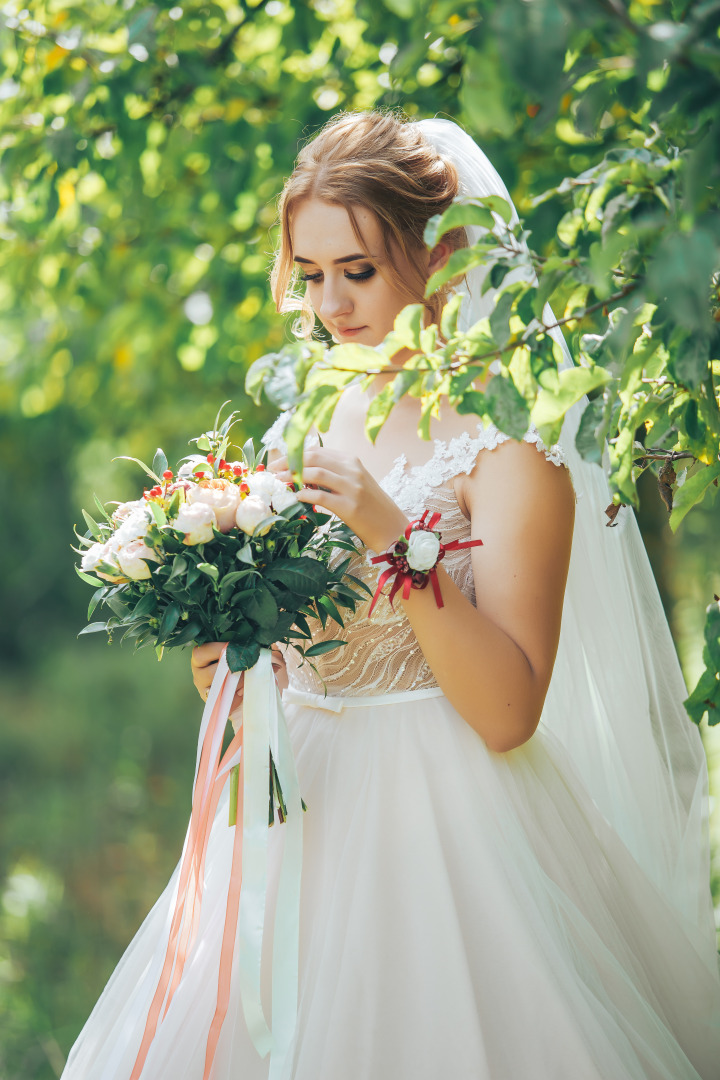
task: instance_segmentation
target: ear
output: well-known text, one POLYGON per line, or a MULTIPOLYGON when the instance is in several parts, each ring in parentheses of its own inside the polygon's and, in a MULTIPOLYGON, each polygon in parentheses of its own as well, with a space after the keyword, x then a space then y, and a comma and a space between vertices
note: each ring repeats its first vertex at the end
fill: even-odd
POLYGON ((452 249, 448 243, 441 241, 431 250, 427 269, 428 277, 444 266, 450 256, 452 249))

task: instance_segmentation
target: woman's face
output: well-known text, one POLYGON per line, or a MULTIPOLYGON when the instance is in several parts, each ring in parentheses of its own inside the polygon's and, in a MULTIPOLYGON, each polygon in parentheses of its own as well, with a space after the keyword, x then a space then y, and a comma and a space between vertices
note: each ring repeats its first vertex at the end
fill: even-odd
MULTIPOLYGON (((357 341, 369 346, 378 345, 393 328, 395 317, 411 301, 407 292, 401 292, 384 272, 383 245, 380 224, 370 211, 359 206, 355 208, 355 216, 365 244, 359 245, 346 209, 342 206, 316 199, 302 201, 293 213, 291 230, 294 259, 300 268, 302 280, 306 282, 307 300, 336 343, 357 341), (373 257, 372 263, 365 252, 373 257)), ((405 277, 402 265, 397 265, 398 272, 405 277)))

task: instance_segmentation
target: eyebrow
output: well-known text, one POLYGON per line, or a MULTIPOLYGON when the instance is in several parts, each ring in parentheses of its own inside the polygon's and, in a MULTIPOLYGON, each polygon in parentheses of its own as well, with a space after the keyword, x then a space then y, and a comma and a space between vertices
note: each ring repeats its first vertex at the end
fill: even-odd
MULTIPOLYGON (((371 259, 374 257, 364 253, 345 256, 334 260, 333 261, 333 265, 338 265, 365 259, 371 259)), ((298 263, 310 265, 319 265, 312 260, 306 259, 296 255, 293 260, 298 263)))

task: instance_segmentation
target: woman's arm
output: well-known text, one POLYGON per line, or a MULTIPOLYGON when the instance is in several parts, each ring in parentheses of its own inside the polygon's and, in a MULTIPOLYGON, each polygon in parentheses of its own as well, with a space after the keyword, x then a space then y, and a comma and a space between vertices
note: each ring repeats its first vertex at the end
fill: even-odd
POLYGON ((471 537, 481 539, 484 545, 471 549, 477 607, 472 604, 439 565, 438 572, 445 607, 437 609, 431 589, 413 590, 403 606, 428 663, 445 694, 465 720, 481 735, 490 749, 502 753, 527 741, 536 729, 551 676, 559 638, 564 592, 570 557, 574 515, 574 494, 568 471, 549 462, 532 444, 509 440, 491 451, 480 453, 475 469, 459 488, 471 520, 471 537))
MULTIPOLYGON (((472 474, 457 485, 472 522, 472 537, 482 539, 484 545, 472 549, 477 607, 472 604, 441 567, 437 568, 445 607, 438 609, 431 589, 413 590, 407 601, 401 601, 429 665, 450 702, 493 751, 506 751, 524 743, 535 732, 551 675, 559 637, 564 590, 569 563, 574 515, 574 495, 568 471, 549 462, 532 444, 509 440, 491 451, 481 452, 472 474)), ((303 488, 297 498, 320 505, 340 516, 373 551, 383 551, 401 534, 409 520, 355 458, 322 448, 306 451, 303 481, 327 490, 303 488)), ((284 458, 270 465, 283 479, 290 479, 284 458)))

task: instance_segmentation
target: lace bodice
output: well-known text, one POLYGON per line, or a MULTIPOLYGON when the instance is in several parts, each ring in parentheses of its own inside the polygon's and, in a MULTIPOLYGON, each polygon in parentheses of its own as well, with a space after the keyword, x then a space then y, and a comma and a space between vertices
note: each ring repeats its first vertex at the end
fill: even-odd
MULTIPOLYGON (((313 634, 313 643, 340 638, 347 642, 345 646, 314 658, 318 673, 291 648, 286 651, 289 682, 294 689, 324 694, 323 681, 330 696, 372 695, 434 687, 437 682, 425 659, 412 629, 397 599, 394 612, 384 595, 369 618, 370 598, 360 604, 354 614, 347 613, 344 630, 340 631, 333 620, 329 620, 324 631, 318 627, 313 634)), ((389 473, 378 483, 407 515, 415 519, 426 509, 441 513, 440 529, 444 543, 470 538, 470 523, 462 513, 456 497, 453 480, 458 475, 471 473, 480 450, 492 450, 510 437, 493 426, 485 427, 479 422, 476 436, 465 433, 446 442, 436 439, 432 457, 422 465, 409 467, 403 454, 395 460, 389 473)), ((442 566, 466 596, 474 603, 475 595, 470 548, 447 552, 442 566)), ((359 546, 348 567, 348 572, 365 581, 374 592, 383 567, 373 566, 370 560, 374 553, 359 546)), ((566 464, 562 449, 556 445, 546 448, 533 428, 523 436, 558 466, 566 464)), ((290 414, 281 415, 262 440, 268 448, 285 450, 282 434, 290 414)), ((346 552, 340 551, 337 559, 346 558, 346 552)))

